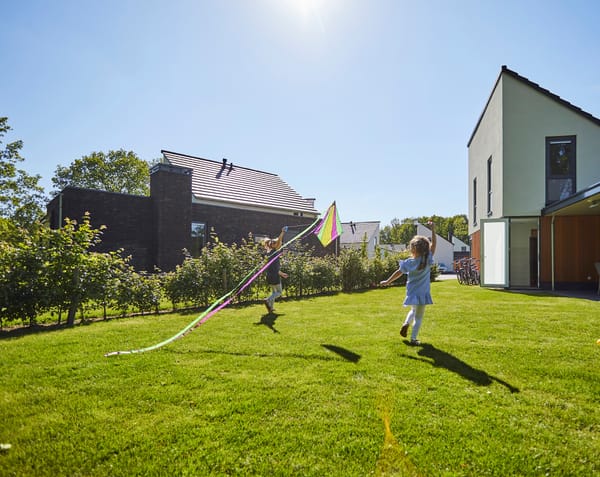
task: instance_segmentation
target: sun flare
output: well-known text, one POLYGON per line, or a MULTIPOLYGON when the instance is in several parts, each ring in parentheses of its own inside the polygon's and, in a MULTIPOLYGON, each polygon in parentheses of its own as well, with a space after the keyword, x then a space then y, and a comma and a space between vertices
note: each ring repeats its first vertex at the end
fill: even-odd
POLYGON ((305 22, 316 21, 321 29, 323 31, 322 11, 324 4, 327 0, 287 0, 287 2, 291 7, 305 22))

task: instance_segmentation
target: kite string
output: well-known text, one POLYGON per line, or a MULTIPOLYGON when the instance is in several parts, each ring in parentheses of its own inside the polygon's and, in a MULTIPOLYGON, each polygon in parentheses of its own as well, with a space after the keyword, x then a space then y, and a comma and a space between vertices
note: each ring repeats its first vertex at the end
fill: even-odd
POLYGON ((236 296, 244 290, 273 262, 280 256, 284 249, 294 242, 306 235, 322 220, 318 218, 302 231, 280 247, 276 254, 273 255, 266 264, 257 266, 244 277, 236 287, 218 299, 199 316, 178 333, 170 338, 154 345, 145 348, 123 351, 108 352, 103 356, 107 357, 116 355, 142 353, 160 348, 184 336, 194 329, 198 327, 219 311, 230 304, 236 296), (248 279, 249 275, 252 278, 248 279))

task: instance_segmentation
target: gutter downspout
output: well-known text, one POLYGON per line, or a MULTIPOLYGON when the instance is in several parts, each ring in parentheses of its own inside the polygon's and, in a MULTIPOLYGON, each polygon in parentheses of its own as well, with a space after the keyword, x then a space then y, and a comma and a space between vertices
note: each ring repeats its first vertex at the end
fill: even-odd
POLYGON ((537 221, 537 278, 537 283, 536 285, 538 290, 541 289, 541 247, 542 233, 541 235, 542 226, 541 217, 539 217, 537 221))
POLYGON ((555 291, 555 215, 552 215, 551 226, 551 275, 552 291, 555 291))

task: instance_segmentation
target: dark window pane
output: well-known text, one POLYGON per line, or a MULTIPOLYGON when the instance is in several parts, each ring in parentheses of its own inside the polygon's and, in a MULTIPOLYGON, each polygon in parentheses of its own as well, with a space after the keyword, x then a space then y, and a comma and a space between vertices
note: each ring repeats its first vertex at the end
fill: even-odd
POLYGON ((572 159, 571 150, 571 144, 550 144, 550 174, 553 176, 567 176, 571 174, 571 163, 572 159))
POLYGON ((573 182, 570 178, 568 179, 548 179, 548 200, 552 202, 565 199, 574 194, 573 186, 573 182))

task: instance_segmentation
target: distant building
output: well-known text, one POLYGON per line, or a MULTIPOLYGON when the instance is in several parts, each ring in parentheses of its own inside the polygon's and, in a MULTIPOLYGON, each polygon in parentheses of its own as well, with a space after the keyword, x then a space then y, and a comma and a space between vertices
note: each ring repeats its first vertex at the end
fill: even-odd
POLYGON ((451 241, 454 247, 453 250, 456 253, 470 253, 470 246, 465 243, 456 237, 452 235, 451 239, 451 241))
POLYGON ((404 244, 380 244, 380 247, 382 251, 382 257, 385 252, 393 254, 403 252, 407 250, 407 246, 404 244))
MULTIPOLYGON (((446 239, 440 235, 436 233, 436 250, 434 256, 435 263, 445 265, 448 270, 452 270, 452 266, 454 259, 454 245, 446 239)), ((419 223, 416 223, 416 234, 424 236, 432 240, 432 230, 419 223)))
POLYGON ((360 250, 365 242, 366 244, 367 257, 371 258, 375 256, 375 248, 379 243, 380 225, 380 221, 371 221, 367 222, 352 222, 342 223, 342 234, 340 240, 340 248, 351 248, 360 250))
MULTIPOLYGON (((86 211, 90 212, 92 226, 107 225, 97 250, 103 252, 122 248, 125 255, 131 255, 133 266, 139 270, 153 270, 155 266, 164 271, 172 270, 184 260, 184 248, 195 256, 215 235, 223 243, 238 243, 252 235, 255 239, 279 234, 283 226, 296 226, 295 231, 314 222, 320 213, 314 208, 314 199, 303 198, 276 174, 252 169, 231 163, 226 159, 215 161, 163 150, 163 160, 150 170, 151 188, 150 196, 139 196, 68 187, 51 200, 46 207, 51 227, 56 228, 62 226, 66 217, 79 221, 86 211)), ((307 240, 321 252, 323 248, 312 234, 307 240)), ((326 249, 329 253, 335 249, 333 244, 326 249)))

